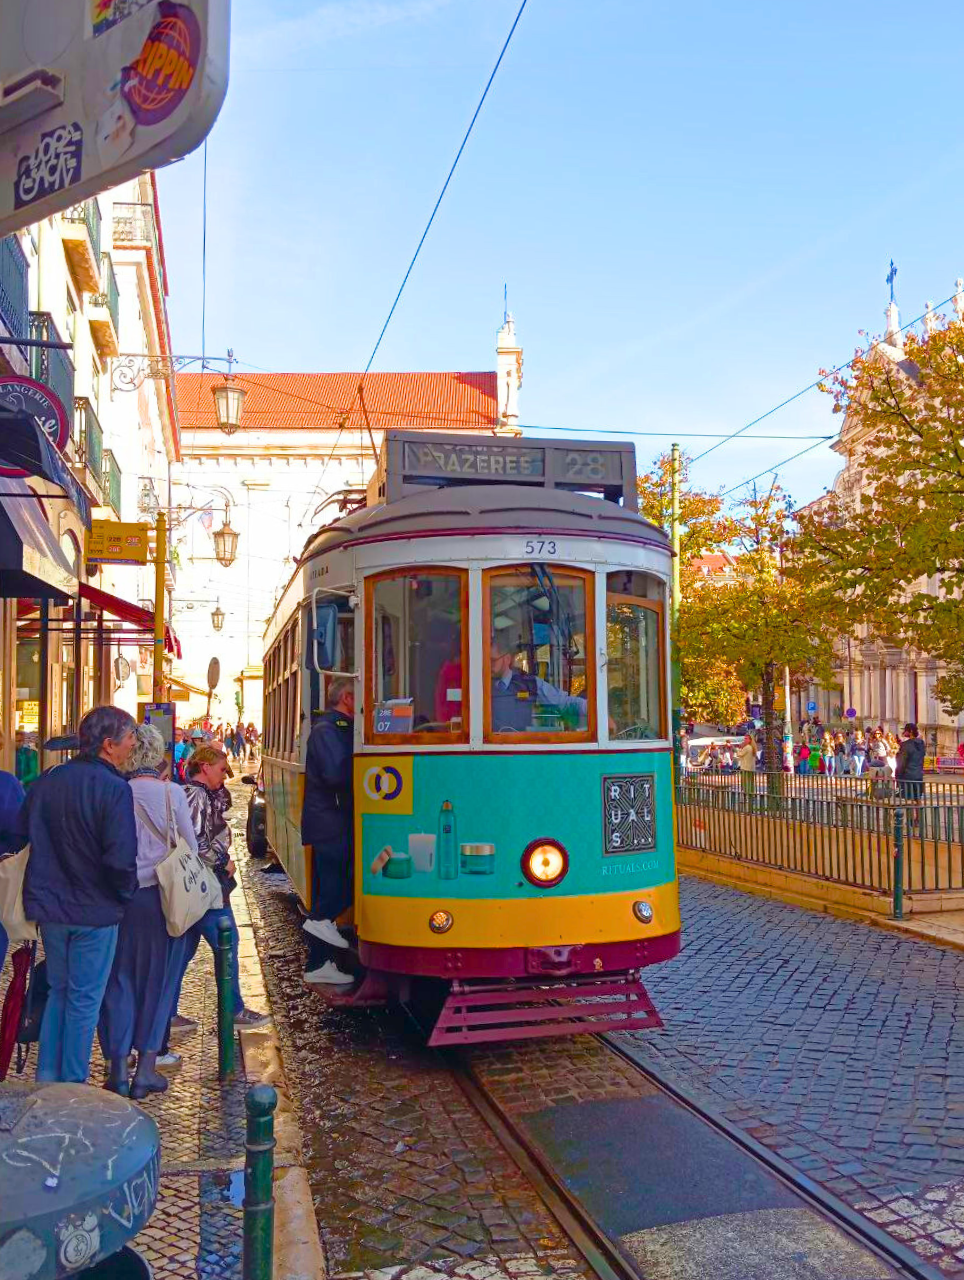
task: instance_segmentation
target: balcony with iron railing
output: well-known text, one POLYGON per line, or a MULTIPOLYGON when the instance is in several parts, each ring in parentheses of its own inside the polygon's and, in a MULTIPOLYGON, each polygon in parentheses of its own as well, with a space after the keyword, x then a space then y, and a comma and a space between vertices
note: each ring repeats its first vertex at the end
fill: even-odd
MULTIPOLYGON (((11 235, 0 240, 0 335, 7 337, 26 337, 28 330, 28 263, 17 236, 11 235)), ((1 344, 0 349, 0 369, 10 369, 18 373, 25 373, 27 369, 27 349, 1 344)))
POLYGON ((103 432, 92 403, 86 397, 76 397, 73 432, 75 458, 79 477, 96 505, 102 505, 104 470, 103 432))
MULTIPOLYGON (((74 416, 74 365, 66 351, 50 348, 31 348, 30 353, 30 375, 50 388, 63 404, 69 418, 74 416)), ((29 335, 30 339, 61 342, 62 338, 50 314, 45 312, 29 312, 29 335)))
POLYGON ((104 451, 103 476, 103 495, 107 503, 118 517, 121 518, 121 472, 113 452, 108 449, 104 451))
POLYGON ((101 285, 100 292, 93 294, 89 299, 87 315, 93 341, 102 359, 119 355, 119 292, 110 253, 103 253, 101 264, 101 285))
POLYGON ((115 248, 142 248, 148 250, 152 256, 162 292, 166 292, 163 262, 161 254, 153 205, 149 203, 115 202, 113 206, 113 243, 115 248))
POLYGON ((96 293, 100 288, 100 271, 102 218, 97 198, 91 198, 66 210, 61 218, 61 236, 70 271, 78 288, 87 292, 96 293))

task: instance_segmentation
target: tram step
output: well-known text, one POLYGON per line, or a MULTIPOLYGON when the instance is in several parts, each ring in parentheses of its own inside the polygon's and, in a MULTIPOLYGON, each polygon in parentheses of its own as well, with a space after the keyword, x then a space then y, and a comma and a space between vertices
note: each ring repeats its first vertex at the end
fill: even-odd
POLYGON ((454 981, 430 1036, 429 1045, 438 1046, 569 1035, 616 1030, 658 1029, 663 1024, 646 990, 635 972, 598 978, 590 975, 553 982, 542 980, 505 982, 483 981, 454 981))

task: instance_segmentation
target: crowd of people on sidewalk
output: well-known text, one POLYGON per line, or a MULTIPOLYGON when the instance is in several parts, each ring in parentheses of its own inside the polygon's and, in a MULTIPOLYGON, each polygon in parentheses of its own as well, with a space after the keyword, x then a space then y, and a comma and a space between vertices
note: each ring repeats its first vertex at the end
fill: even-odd
MULTIPOLYGON (((798 740, 791 747, 793 772, 800 776, 859 777, 866 775, 873 783, 895 780, 901 792, 918 796, 923 785, 926 746, 915 723, 906 723, 899 739, 882 726, 830 731, 815 720, 802 724, 798 740)), ((712 742, 695 764, 707 771, 724 774, 740 774, 744 789, 754 790, 754 774, 764 770, 763 732, 745 734, 740 745, 712 742)), ((789 773, 789 761, 784 759, 783 770, 789 773)))
MULTIPOLYGON (((40 928, 48 991, 40 1028, 36 1080, 86 1082, 94 1036, 98 1036, 107 1069, 106 1089, 139 1099, 169 1087, 161 1068, 175 1069, 181 1058, 170 1050, 170 1038, 194 1031, 197 1023, 177 1012, 183 979, 203 937, 215 955, 220 925, 228 924, 232 941, 232 989, 235 1027, 259 1026, 268 1016, 245 1007, 240 987, 237 928, 230 897, 237 886, 227 814, 232 799, 225 785, 231 771, 224 747, 213 737, 178 734, 173 771, 183 786, 170 779, 162 733, 112 705, 91 710, 79 723, 77 755, 37 776, 26 792, 12 774, 0 772, 0 858, 30 847, 22 884, 22 914, 40 928), (206 911, 185 931, 173 934, 162 900, 158 868, 179 848, 189 849, 210 874, 206 911)), ((0 924, 0 969, 7 949, 7 936, 0 924)))

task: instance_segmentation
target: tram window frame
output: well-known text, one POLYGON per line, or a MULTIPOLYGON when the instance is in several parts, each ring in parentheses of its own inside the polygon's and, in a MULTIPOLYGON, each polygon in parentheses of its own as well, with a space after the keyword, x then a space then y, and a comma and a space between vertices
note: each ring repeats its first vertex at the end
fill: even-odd
POLYGON ((623 738, 610 734, 610 742, 616 744, 622 743, 631 744, 665 742, 668 738, 667 649, 666 636, 666 583, 656 575, 643 570, 609 570, 606 574, 605 616, 607 625, 606 648, 607 661, 606 700, 606 712, 611 718, 609 673, 611 669, 609 658, 608 627, 609 608, 611 603, 621 603, 647 610, 655 614, 658 657, 658 714, 659 736, 652 738, 623 738), (629 573, 633 579, 644 578, 647 585, 653 584, 660 593, 655 597, 633 594, 632 590, 610 590, 610 581, 624 573, 629 573))
POLYGON ((470 733, 469 602, 469 574, 467 569, 452 566, 430 565, 409 565, 371 575, 365 579, 365 649, 366 665, 364 723, 365 741, 367 745, 383 746, 468 744, 470 733), (386 581, 414 576, 442 576, 456 578, 459 584, 460 618, 460 654, 462 673, 462 708, 461 727, 460 731, 414 732, 404 734, 374 734, 374 712, 377 690, 377 656, 375 650, 374 601, 376 585, 386 581))
POLYGON ((569 745, 598 742, 597 709, 597 676, 595 652, 595 571, 554 561, 546 565, 554 575, 575 577, 583 581, 585 608, 585 649, 587 723, 585 728, 568 732, 549 730, 494 732, 492 728, 491 615, 491 596, 493 579, 532 570, 533 561, 499 565, 482 572, 483 742, 494 745, 509 744, 544 744, 569 745))

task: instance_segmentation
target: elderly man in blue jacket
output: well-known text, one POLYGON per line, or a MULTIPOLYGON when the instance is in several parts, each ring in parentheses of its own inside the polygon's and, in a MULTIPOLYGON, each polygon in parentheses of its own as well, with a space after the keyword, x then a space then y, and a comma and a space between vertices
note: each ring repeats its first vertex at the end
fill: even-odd
POLYGON ((24 878, 23 897, 26 917, 38 922, 45 953, 50 991, 41 1026, 36 1081, 86 1082, 95 1029, 116 946, 119 922, 138 887, 136 867, 137 839, 132 791, 120 772, 134 747, 136 722, 120 708, 104 706, 87 713, 78 727, 80 755, 42 774, 32 786, 17 821, 22 844, 29 838, 31 851, 24 878))

